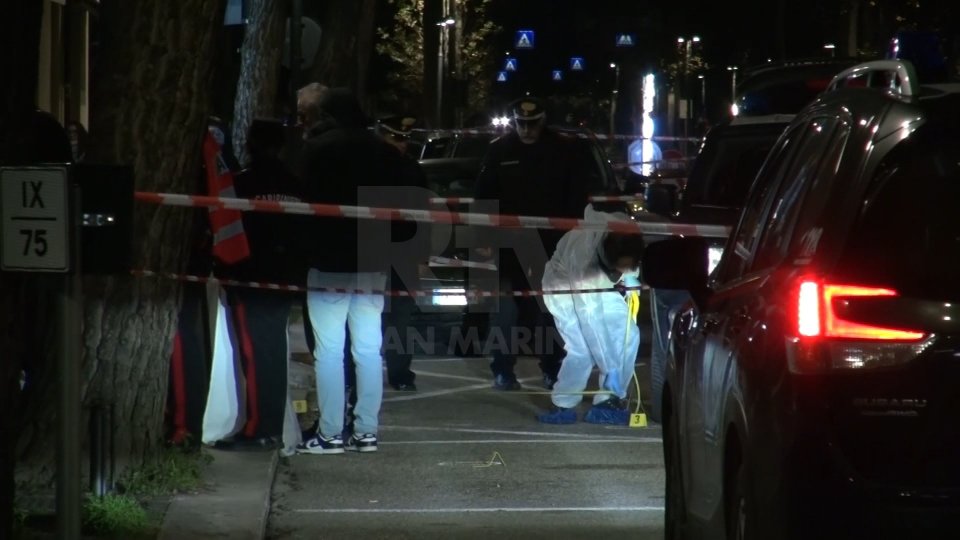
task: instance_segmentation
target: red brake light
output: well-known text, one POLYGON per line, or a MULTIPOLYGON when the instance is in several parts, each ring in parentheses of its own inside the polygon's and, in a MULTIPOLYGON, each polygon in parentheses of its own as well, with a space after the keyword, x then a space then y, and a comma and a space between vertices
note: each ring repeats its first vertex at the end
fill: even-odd
POLYGON ((846 339, 895 341, 914 341, 924 338, 923 333, 898 329, 881 327, 848 321, 837 316, 834 307, 834 300, 839 298, 860 297, 884 297, 897 296, 897 292, 891 289, 846 285, 823 284, 814 280, 805 280, 800 283, 798 294, 798 334, 803 337, 820 337, 846 339))

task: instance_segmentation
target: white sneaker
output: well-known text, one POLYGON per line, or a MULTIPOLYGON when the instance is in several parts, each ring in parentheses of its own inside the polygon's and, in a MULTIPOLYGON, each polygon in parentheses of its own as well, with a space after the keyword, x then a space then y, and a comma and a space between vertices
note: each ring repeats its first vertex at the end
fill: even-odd
POLYGON ((318 434, 313 437, 305 441, 297 446, 297 453, 304 454, 327 455, 340 454, 344 454, 344 444, 341 436, 338 435, 328 438, 318 434))

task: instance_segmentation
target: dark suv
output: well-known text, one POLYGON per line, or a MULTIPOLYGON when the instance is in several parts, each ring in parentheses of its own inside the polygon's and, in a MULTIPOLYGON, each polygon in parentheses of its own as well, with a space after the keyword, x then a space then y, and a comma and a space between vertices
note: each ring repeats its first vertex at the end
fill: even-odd
POLYGON ((960 538, 960 261, 960 86, 920 87, 909 63, 879 60, 843 71, 817 101, 805 109, 783 134, 752 186, 745 208, 715 272, 707 278, 705 241, 691 237, 650 244, 644 259, 644 277, 654 286, 689 290, 694 302, 674 319, 662 401, 667 482, 667 538, 753 539, 960 538))
MULTIPOLYGON (((671 217, 681 223, 734 226, 750 186, 772 147, 792 119, 793 115, 771 115, 758 117, 736 118, 709 131, 691 169, 685 189, 680 195, 678 208, 671 217)), ((687 291, 653 289, 650 294, 652 328, 651 373, 652 402, 649 412, 652 420, 661 421, 660 401, 663 385, 670 320, 689 298, 687 291)), ((723 240, 716 240, 709 246, 710 270, 718 262, 723 249, 723 240)))

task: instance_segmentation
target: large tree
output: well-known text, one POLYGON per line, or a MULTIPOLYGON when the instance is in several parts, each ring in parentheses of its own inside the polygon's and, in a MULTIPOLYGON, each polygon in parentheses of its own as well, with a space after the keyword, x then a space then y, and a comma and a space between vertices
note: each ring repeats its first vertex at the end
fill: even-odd
MULTIPOLYGON (((94 51, 91 95, 91 161, 128 164, 134 168, 136 190, 159 192, 188 192, 194 187, 200 170, 200 147, 208 115, 214 51, 223 18, 225 0, 103 0, 98 8, 98 46, 94 51)), ((172 282, 118 276, 86 278, 84 285, 83 374, 83 405, 109 404, 115 409, 114 440, 119 474, 150 460, 160 445, 167 376, 180 287, 172 282)), ((36 334, 27 348, 37 365, 18 410, 25 420, 18 440, 18 480, 37 488, 51 485, 56 442, 49 343, 36 334)), ((150 206, 136 206, 134 229, 136 267, 179 271, 184 267, 186 239, 193 213, 189 210, 150 206)), ((4 334, 3 351, 26 337, 4 334)), ((41 313, 25 324, 40 327, 49 313, 41 313)), ((2 308, 7 316, 12 305, 4 303, 2 308)))
POLYGON ((278 96, 279 70, 284 29, 285 2, 274 0, 252 0, 249 5, 248 17, 244 29, 244 38, 241 50, 241 65, 235 100, 233 124, 232 128, 234 153, 240 163, 246 163, 246 150, 245 146, 247 131, 252 120, 259 117, 275 117, 278 96))
MULTIPOLYGON (((15 490, 14 476, 15 466, 15 447, 19 425, 21 370, 30 354, 29 344, 24 338, 29 328, 27 318, 36 302, 30 291, 38 287, 40 281, 27 275, 3 274, 0 278, 0 385, 0 538, 12 537, 15 490)), ((0 165, 17 158, 20 115, 34 109, 37 89, 39 46, 43 4, 39 2, 17 2, 5 7, 4 16, 0 18, 0 72, 6 75, 0 87, 0 165)))
POLYGON ((314 18, 321 26, 322 32, 320 46, 311 66, 304 75, 304 82, 316 81, 331 86, 342 86, 351 88, 364 103, 368 101, 368 82, 370 62, 374 49, 374 38, 375 16, 378 2, 374 0, 325 0, 304 4, 304 15, 314 18))
MULTIPOLYGON (((449 55, 451 81, 464 90, 459 97, 458 107, 473 111, 481 110, 488 101, 493 72, 496 67, 492 60, 492 38, 501 28, 486 17, 490 0, 447 0, 446 10, 457 21, 451 32, 449 55)), ((423 102, 426 85, 425 56, 424 0, 387 0, 395 11, 393 25, 378 29, 377 52, 391 60, 391 68, 387 81, 389 85, 382 96, 385 101, 392 102, 407 110, 413 110, 423 102)))

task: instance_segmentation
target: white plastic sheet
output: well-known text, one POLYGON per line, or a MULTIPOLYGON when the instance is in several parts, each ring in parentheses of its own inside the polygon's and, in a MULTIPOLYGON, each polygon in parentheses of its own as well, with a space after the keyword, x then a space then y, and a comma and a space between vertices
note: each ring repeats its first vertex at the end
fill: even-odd
POLYGON ((240 354, 225 292, 220 288, 218 295, 215 330, 213 338, 213 356, 209 388, 203 422, 203 432, 202 439, 204 444, 212 444, 219 440, 227 438, 238 432, 246 422, 245 382, 240 362, 240 354))

